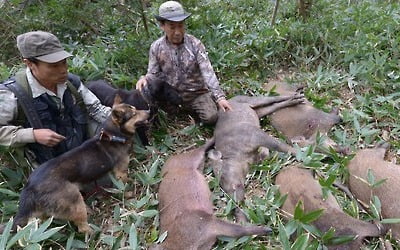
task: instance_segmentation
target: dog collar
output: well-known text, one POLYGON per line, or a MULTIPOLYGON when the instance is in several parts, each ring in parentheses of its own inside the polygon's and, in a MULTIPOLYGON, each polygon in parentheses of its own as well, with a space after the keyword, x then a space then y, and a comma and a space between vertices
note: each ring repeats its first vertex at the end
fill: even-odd
POLYGON ((125 144, 127 141, 128 140, 124 137, 113 135, 109 134, 108 132, 103 129, 101 129, 99 136, 99 140, 106 140, 112 142, 117 142, 125 144))

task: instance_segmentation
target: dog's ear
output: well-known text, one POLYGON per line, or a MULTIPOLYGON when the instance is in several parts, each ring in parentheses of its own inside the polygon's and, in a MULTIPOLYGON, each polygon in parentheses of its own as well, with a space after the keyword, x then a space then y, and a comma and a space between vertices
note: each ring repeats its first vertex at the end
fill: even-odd
POLYGON ((122 101, 121 96, 120 98, 119 94, 116 94, 115 99, 114 97, 113 109, 114 107, 115 106, 121 103, 122 101))
POLYGON ((121 124, 122 124, 124 117, 124 112, 121 110, 117 109, 113 109, 112 112, 112 119, 113 123, 119 126, 121 124))

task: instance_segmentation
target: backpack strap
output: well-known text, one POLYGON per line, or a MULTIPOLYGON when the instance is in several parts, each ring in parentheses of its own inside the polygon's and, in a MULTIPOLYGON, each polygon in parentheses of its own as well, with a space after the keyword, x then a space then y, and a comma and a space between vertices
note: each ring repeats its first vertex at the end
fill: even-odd
POLYGON ((82 110, 86 112, 86 106, 81 95, 78 92, 81 82, 78 76, 70 73, 68 75, 68 81, 66 82, 67 86, 67 87, 71 92, 71 93, 74 97, 77 103, 80 107, 82 110))
POLYGON ((32 94, 27 92, 27 88, 30 89, 27 83, 27 79, 22 79, 21 75, 16 74, 15 79, 15 81, 11 81, 7 82, 4 84, 8 89, 14 93, 18 100, 19 105, 23 111, 23 114, 24 112, 26 118, 31 125, 34 129, 43 128, 42 122, 41 121, 37 112, 34 108, 32 104, 33 102, 32 94))
MULTIPOLYGON (((14 77, 0 85, 0 89, 10 90, 15 94, 19 102, 18 109, 17 122, 23 124, 27 119, 33 128, 34 124, 39 127, 41 123, 36 111, 33 111, 33 108, 31 104, 33 99, 32 96, 32 91, 27 80, 25 68, 17 72, 14 77), (30 121, 29 113, 36 117, 32 117, 30 121), (26 109, 29 109, 27 114, 26 109), (40 123, 36 122, 37 119, 40 123)), ((79 77, 73 74, 69 73, 67 83, 66 81, 67 87, 71 92, 80 108, 84 111, 87 112, 86 106, 81 95, 79 94, 78 90, 80 86, 81 82, 79 77)))
POLYGON ((27 78, 25 69, 23 69, 19 71, 15 74, 15 80, 26 92, 28 96, 32 97, 32 91, 29 85, 27 78))
MULTIPOLYGON (((24 76, 18 72, 15 77, 15 80, 11 80, 4 83, 3 86, 7 88, 14 93, 18 100, 19 105, 23 112, 19 112, 18 117, 20 117, 20 113, 24 114, 26 118, 32 127, 34 129, 38 129, 43 128, 43 125, 36 110, 34 108, 32 104, 33 100, 29 85, 28 85, 26 77, 22 77, 24 76)), ((54 158, 50 148, 40 144, 35 147, 39 147, 43 155, 48 159, 54 158)))

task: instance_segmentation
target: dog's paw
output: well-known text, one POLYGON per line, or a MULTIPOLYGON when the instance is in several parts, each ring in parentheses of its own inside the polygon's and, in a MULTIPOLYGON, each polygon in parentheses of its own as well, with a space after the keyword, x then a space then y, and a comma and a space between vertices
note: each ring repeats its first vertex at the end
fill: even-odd
POLYGON ((78 232, 83 233, 90 235, 92 235, 94 231, 93 230, 89 225, 90 224, 85 223, 87 224, 85 224, 78 226, 78 232))
POLYGON ((129 181, 130 180, 127 173, 125 172, 120 171, 116 170, 115 169, 114 174, 115 178, 118 180, 120 180, 125 183, 129 181))
POLYGON ((124 194, 124 195, 126 199, 130 199, 135 197, 135 193, 132 191, 126 191, 124 194))
POLYGON ((116 176, 117 179, 122 181, 122 182, 126 183, 130 181, 130 178, 126 175, 119 175, 121 176, 116 176))

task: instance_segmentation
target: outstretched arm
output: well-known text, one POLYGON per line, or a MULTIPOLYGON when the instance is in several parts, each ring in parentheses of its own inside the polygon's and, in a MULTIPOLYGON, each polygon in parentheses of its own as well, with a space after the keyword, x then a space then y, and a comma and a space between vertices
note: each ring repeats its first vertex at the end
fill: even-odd
POLYGON ((225 112, 225 111, 229 111, 233 109, 229 102, 230 101, 228 101, 224 98, 223 98, 218 101, 217 102, 218 105, 221 110, 225 112))

